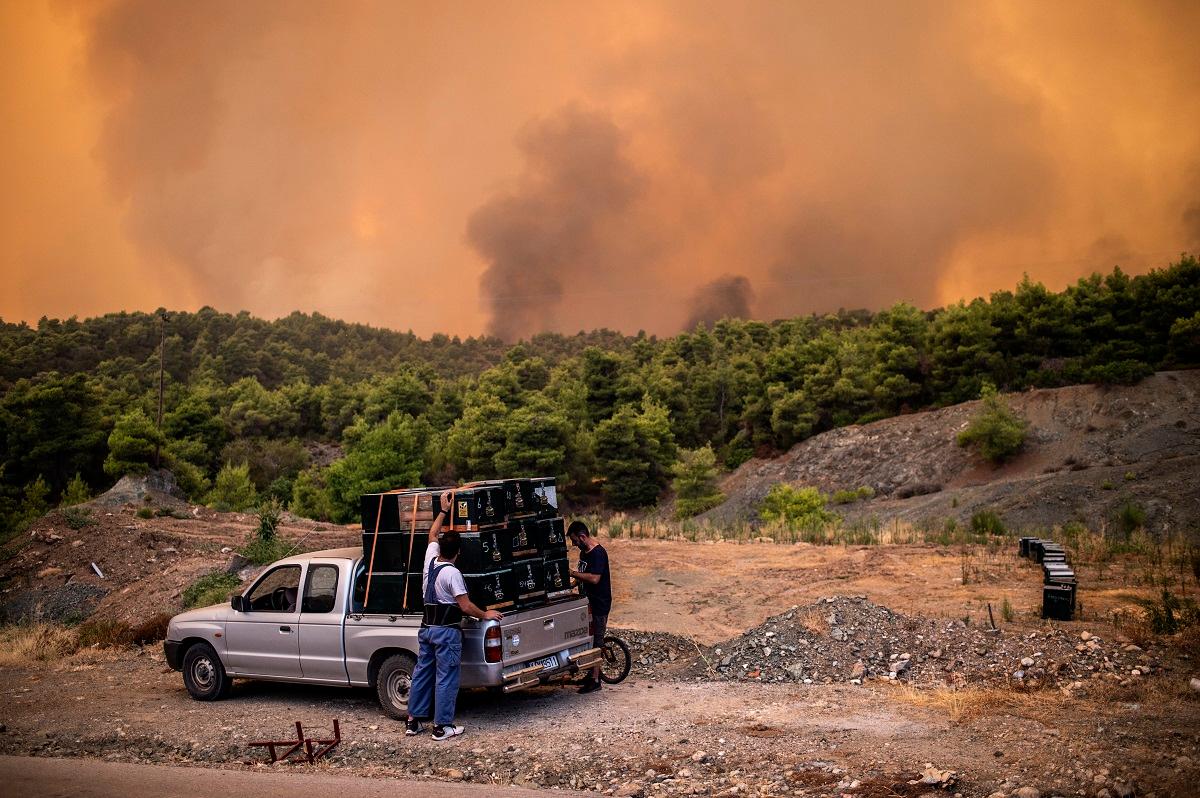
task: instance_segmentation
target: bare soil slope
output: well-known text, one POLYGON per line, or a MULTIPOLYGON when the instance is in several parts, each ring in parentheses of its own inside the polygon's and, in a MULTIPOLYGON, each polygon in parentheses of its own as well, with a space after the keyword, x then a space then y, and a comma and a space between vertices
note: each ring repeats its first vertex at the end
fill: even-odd
POLYGON ((837 508, 849 520, 872 517, 923 523, 952 517, 961 522, 983 507, 998 511, 1010 526, 1036 528, 1078 520, 1098 529, 1110 524, 1119 506, 1132 499, 1145 509, 1151 532, 1197 528, 1200 517, 1200 397, 1200 371, 1160 372, 1133 386, 1078 386, 1005 395, 1011 407, 1030 422, 1029 434, 1023 451, 1011 462, 995 468, 956 444, 956 437, 979 409, 975 402, 833 430, 804 441, 779 458, 750 460, 727 477, 722 486, 729 500, 703 517, 717 524, 753 518, 758 504, 774 484, 782 482, 815 486, 826 492, 868 486, 875 490, 875 499, 837 508))

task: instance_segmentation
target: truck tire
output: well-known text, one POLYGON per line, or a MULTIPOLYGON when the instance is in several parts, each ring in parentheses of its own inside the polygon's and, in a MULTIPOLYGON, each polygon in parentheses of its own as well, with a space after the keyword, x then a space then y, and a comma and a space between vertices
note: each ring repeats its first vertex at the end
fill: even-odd
POLYGON ((188 648, 183 658, 182 669, 185 686, 193 700, 210 701, 223 699, 229 697, 232 687, 232 679, 227 675, 219 657, 213 648, 208 643, 198 643, 188 648))
POLYGON ((397 653, 388 657, 381 665, 376 680, 376 686, 378 701, 385 714, 394 719, 403 720, 407 718, 408 710, 408 697, 416 662, 409 653, 397 653))

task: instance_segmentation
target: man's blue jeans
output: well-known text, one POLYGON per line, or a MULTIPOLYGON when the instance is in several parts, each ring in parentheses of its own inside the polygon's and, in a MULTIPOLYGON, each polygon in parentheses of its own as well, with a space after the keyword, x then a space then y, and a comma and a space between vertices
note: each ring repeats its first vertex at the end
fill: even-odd
POLYGON ((431 700, 436 714, 434 721, 437 725, 451 725, 454 720, 457 693, 459 688, 462 641, 462 633, 458 627, 431 626, 420 629, 418 637, 419 645, 418 658, 410 689, 408 711, 414 718, 429 719, 431 700), (436 701, 434 695, 435 670, 436 674, 436 701))

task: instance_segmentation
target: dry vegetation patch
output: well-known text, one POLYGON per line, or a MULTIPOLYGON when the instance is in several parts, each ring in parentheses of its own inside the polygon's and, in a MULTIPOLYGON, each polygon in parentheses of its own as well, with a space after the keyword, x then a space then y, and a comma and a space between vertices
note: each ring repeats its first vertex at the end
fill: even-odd
POLYGON ((48 623, 30 623, 11 626, 0 627, 0 667, 21 667, 60 660, 73 654, 79 647, 79 636, 75 630, 58 624, 48 623))

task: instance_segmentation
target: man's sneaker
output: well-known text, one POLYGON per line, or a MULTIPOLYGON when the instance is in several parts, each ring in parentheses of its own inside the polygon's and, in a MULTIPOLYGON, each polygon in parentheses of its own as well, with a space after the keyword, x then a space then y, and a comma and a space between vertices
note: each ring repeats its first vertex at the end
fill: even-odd
POLYGON ((595 680, 587 679, 577 692, 584 694, 594 692, 601 689, 601 682, 595 680))
POLYGON ((405 736, 417 736, 423 729, 421 722, 416 719, 407 719, 405 726, 405 736))
POLYGON ((464 727, 451 724, 449 725, 435 725, 432 735, 432 739, 436 741, 442 741, 463 734, 465 730, 464 727))

